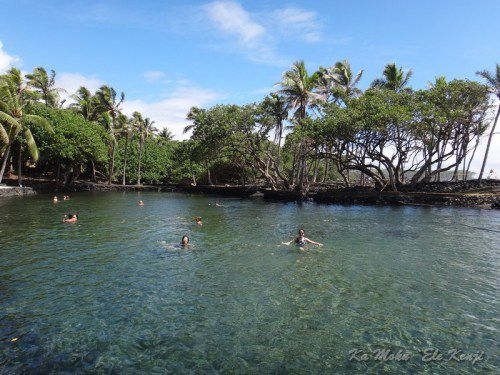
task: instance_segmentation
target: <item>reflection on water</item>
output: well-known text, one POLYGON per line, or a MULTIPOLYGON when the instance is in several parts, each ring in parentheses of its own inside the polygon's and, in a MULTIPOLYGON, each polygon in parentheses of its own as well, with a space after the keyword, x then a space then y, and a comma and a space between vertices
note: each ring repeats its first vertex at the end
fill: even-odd
POLYGON ((441 208, 337 206, 282 203, 158 193, 139 194, 146 206, 137 207, 138 194, 126 193, 86 194, 75 194, 70 201, 52 204, 49 196, 0 200, 0 368, 6 372, 197 372, 290 373, 417 371, 461 373, 498 371, 499 245, 499 232, 474 229, 470 226, 500 230, 499 211, 441 208), (455 347, 468 353, 485 352, 484 359, 475 364, 440 361, 423 364, 419 353, 426 348, 437 348, 445 352, 455 347), (409 361, 349 361, 349 350, 358 349, 368 352, 382 348, 411 353, 409 361), (325 244, 320 249, 309 245, 304 252, 280 243, 291 239, 302 226, 309 238, 325 244), (78 211, 81 220, 73 225, 59 222, 63 212, 78 211), (165 248, 169 244, 178 244, 185 233, 189 236, 194 249, 165 248), (195 225, 193 216, 203 217, 203 227, 195 225))

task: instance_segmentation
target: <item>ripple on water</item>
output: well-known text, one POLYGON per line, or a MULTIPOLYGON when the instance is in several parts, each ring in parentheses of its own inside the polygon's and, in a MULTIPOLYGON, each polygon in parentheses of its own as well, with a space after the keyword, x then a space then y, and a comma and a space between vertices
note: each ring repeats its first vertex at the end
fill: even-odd
POLYGON ((496 352, 498 345, 499 233, 478 230, 469 226, 499 228, 500 216, 496 211, 348 206, 273 203, 256 200, 217 199, 226 207, 215 207, 213 198, 159 193, 140 193, 146 205, 138 209, 136 193, 89 194, 72 195, 71 205, 49 205, 50 197, 40 196, 2 202, 0 249, 0 362, 6 372, 198 372, 202 373, 231 372, 257 373, 404 372, 465 373, 498 371, 496 352), (418 353, 431 346, 445 351, 457 347, 469 352, 484 350, 488 359, 477 364, 444 362, 422 364, 418 353), (347 352, 355 347, 366 351, 382 348, 407 351, 413 355, 409 362, 375 362, 359 363, 348 360, 347 352), (309 246, 303 251, 280 243, 293 237, 301 226, 309 237, 325 244, 323 248, 309 246), (80 213, 81 221, 75 225, 62 225, 59 217, 70 208, 80 213), (188 234, 194 247, 190 250, 165 247, 178 244, 183 234, 188 234), (193 216, 203 216, 202 228, 192 222, 193 216))

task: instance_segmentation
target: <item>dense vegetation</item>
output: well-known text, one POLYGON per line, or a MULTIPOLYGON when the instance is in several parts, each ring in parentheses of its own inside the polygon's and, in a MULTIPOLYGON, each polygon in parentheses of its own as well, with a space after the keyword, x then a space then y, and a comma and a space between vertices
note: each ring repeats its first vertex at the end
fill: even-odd
POLYGON ((490 145, 500 110, 495 107, 496 115, 493 120, 491 98, 500 98, 500 68, 497 64, 495 73, 478 72, 486 81, 486 85, 468 80, 438 78, 425 90, 412 90, 409 86, 412 71, 405 72, 392 63, 386 66, 381 77, 363 92, 357 86, 363 72, 354 73, 346 60, 309 74, 303 62, 296 62, 277 85, 277 92, 269 95, 262 102, 245 105, 217 105, 209 109, 192 108, 186 118, 191 122, 184 132, 192 131, 191 139, 181 142, 172 140, 172 135, 166 128, 159 133, 153 121, 136 111, 130 118, 123 114, 121 108, 126 96, 105 85, 94 93, 83 87, 73 94, 69 105, 60 99, 61 90, 55 87, 55 73, 39 68, 24 76, 14 67, 0 77, 0 154, 1 158, 0 183, 6 171, 49 176, 62 184, 70 184, 80 178, 126 184, 157 183, 211 183, 264 184, 274 189, 297 189, 306 192, 313 184, 339 182, 347 185, 361 183, 396 190, 402 185, 441 180, 445 176, 456 180, 468 176, 470 166, 482 137, 488 135, 487 148, 479 178, 483 176, 490 145))

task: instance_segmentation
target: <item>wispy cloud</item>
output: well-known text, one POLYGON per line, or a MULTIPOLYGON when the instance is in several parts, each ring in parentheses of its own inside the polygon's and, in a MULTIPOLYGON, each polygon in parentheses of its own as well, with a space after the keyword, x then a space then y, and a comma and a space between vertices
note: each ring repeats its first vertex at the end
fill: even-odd
POLYGON ((317 13, 313 11, 309 11, 297 8, 287 8, 276 10, 273 15, 274 21, 280 25, 280 29, 286 34, 297 37, 306 42, 311 43, 318 42, 323 39, 322 30, 323 24, 319 21, 317 13))
POLYGON ((1 40, 0 43, 0 74, 4 72, 10 68, 11 67, 19 63, 21 59, 17 57, 9 54, 3 49, 3 44, 1 40))
POLYGON ((219 49, 229 48, 244 54, 249 60, 269 65, 283 67, 288 65, 290 60, 279 53, 280 43, 285 42, 287 38, 307 43, 319 42, 323 40, 322 30, 323 26, 316 12, 292 7, 279 9, 265 13, 253 13, 244 8, 240 3, 233 1, 215 1, 204 5, 202 9, 210 25, 225 36, 229 42, 219 49))
POLYGON ((244 53, 247 58, 253 61, 270 65, 281 66, 285 63, 283 59, 278 56, 275 50, 275 41, 269 34, 263 23, 258 21, 256 16, 244 9, 242 5, 236 2, 228 1, 215 1, 202 6, 208 20, 213 27, 227 37, 232 45, 230 47, 235 48, 244 53))
POLYGON ((160 71, 147 71, 142 74, 142 75, 149 83, 157 82, 163 79, 166 75, 164 72, 160 71))
POLYGON ((215 1, 204 6, 208 16, 218 29, 230 35, 235 35, 244 43, 251 43, 261 37, 265 32, 265 28, 261 25, 253 20, 249 12, 246 11, 239 3, 227 1, 215 1))

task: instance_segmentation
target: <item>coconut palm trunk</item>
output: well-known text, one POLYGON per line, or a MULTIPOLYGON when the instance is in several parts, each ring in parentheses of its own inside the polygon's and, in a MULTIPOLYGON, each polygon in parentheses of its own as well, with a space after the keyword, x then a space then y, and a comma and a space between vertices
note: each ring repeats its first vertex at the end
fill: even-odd
POLYGON ((129 140, 127 135, 125 141, 124 159, 123 172, 123 176, 122 185, 126 185, 126 176, 127 158, 128 146, 128 142, 129 140))
POLYGON ((111 184, 114 171, 115 157, 115 146, 114 141, 111 146, 111 155, 109 173, 108 180, 108 184, 111 184))
POLYGON ((138 163, 138 170, 137 185, 140 185, 141 183, 141 164, 143 148, 143 143, 142 134, 141 137, 139 144, 139 148, 138 163))
POLYGON ((3 178, 7 164, 9 159, 11 144, 9 144, 5 152, 0 171, 0 183, 2 183, 3 178))
POLYGON ((489 153, 489 151, 494 132, 495 132, 496 124, 497 124, 500 113, 500 103, 496 114, 495 120, 493 124, 493 126, 490 132, 484 157, 480 173, 478 179, 479 183, 481 183, 484 171, 489 153))
POLYGON ((22 143, 19 144, 18 164, 18 186, 21 187, 22 187, 22 143))

